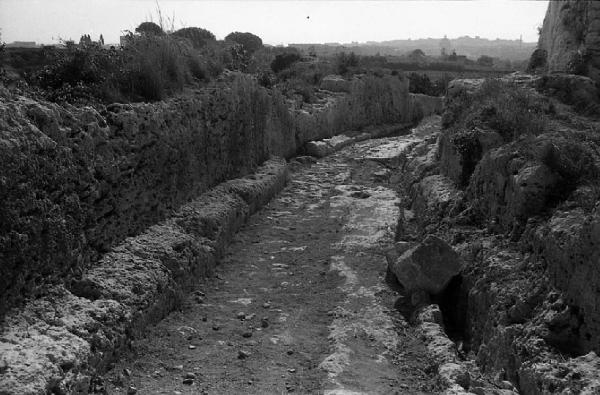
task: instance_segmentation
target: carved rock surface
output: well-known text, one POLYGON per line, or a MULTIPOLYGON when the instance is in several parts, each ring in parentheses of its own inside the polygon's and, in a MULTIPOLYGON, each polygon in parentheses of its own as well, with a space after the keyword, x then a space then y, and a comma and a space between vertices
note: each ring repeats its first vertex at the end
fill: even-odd
POLYGON ((600 1, 587 1, 569 0, 567 1, 550 1, 543 25, 538 46, 547 52, 547 66, 549 72, 557 72, 583 73, 596 81, 600 81, 600 1))
POLYGON ((459 257, 447 243, 440 239, 434 236, 428 236, 423 242, 407 251, 403 254, 394 262, 390 266, 390 270, 404 287, 408 292, 421 291, 425 291, 433 295, 441 293, 447 286, 451 279, 459 273, 461 267, 459 257))

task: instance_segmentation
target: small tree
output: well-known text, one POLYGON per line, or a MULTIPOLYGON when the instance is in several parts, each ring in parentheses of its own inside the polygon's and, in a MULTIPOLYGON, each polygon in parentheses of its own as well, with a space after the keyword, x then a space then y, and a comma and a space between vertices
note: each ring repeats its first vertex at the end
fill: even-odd
POLYGON ((91 37, 89 35, 85 35, 85 34, 80 37, 79 44, 81 46, 90 46, 92 43, 91 37))
POLYGON ((205 29, 197 27, 186 27, 188 28, 183 28, 176 31, 171 34, 175 37, 184 38, 190 41, 194 48, 201 48, 205 46, 209 41, 215 41, 216 39, 213 33, 205 29))
POLYGON ((420 49, 415 49, 408 55, 411 57, 417 58, 421 58, 426 56, 424 52, 420 49))
POLYGON ((261 38, 253 34, 248 32, 244 33, 240 32, 233 32, 225 37, 225 41, 229 41, 241 44, 244 50, 251 54, 263 47, 263 43, 261 38))
POLYGON ((494 59, 492 57, 485 55, 481 55, 477 60, 477 64, 481 66, 488 67, 492 67, 494 63, 494 59))
POLYGON ((163 29, 157 24, 153 22, 142 22, 135 30, 135 32, 144 35, 163 35, 164 33, 163 29))
POLYGON ((274 73, 277 73, 285 69, 290 67, 293 63, 297 62, 301 58, 299 54, 295 53, 283 53, 285 54, 280 54, 275 57, 270 66, 274 73))
POLYGON ((543 49, 537 48, 532 54, 527 67, 527 72, 534 72, 537 70, 542 69, 542 70, 546 67, 547 63, 547 52, 543 49))
POLYGON ((99 40, 99 44, 102 46, 104 46, 105 42, 102 34, 100 34, 99 40))
POLYGON ((350 68, 358 66, 359 61, 359 57, 353 52, 346 54, 345 52, 341 52, 341 53, 337 55, 335 61, 336 67, 338 74, 346 74, 350 68))

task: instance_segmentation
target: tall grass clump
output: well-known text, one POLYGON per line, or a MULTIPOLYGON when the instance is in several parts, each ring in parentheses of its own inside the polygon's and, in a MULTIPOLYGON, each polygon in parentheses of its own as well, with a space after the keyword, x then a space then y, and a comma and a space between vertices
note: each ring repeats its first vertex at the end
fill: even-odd
MULTIPOLYGON (((160 35, 143 35, 134 37, 124 49, 124 65, 120 83, 125 94, 134 99, 143 99, 151 101, 160 100, 167 94, 181 90, 190 79, 192 75, 193 56, 189 44, 176 40, 171 37, 160 35)), ((201 75, 201 66, 197 63, 194 69, 194 75, 201 75)))
POLYGON ((216 42, 213 34, 202 28, 186 28, 170 33, 164 32, 161 26, 150 22, 144 22, 136 29, 136 33, 129 32, 122 47, 107 49, 96 43, 83 46, 71 45, 53 52, 47 66, 35 73, 31 80, 44 89, 48 99, 52 101, 82 102, 97 101, 111 102, 118 101, 156 101, 181 90, 187 85, 204 82, 221 73, 225 67, 223 62, 236 63, 237 59, 231 59, 231 44, 221 45, 216 42))

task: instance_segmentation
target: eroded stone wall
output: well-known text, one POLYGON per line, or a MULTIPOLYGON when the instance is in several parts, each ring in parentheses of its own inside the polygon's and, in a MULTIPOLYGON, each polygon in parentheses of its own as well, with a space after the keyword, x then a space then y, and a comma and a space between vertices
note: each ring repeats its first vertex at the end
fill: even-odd
POLYGON ((290 157, 308 140, 329 137, 344 130, 377 124, 408 121, 408 88, 406 82, 399 79, 369 77, 352 82, 351 92, 314 111, 289 111, 283 97, 259 86, 249 78, 240 77, 215 89, 193 92, 158 103, 116 104, 100 108, 64 106, 3 93, 0 104, 0 234, 0 315, 26 298, 44 292, 44 285, 73 278, 117 243, 163 219, 184 203, 222 181, 246 174, 271 155, 290 157))

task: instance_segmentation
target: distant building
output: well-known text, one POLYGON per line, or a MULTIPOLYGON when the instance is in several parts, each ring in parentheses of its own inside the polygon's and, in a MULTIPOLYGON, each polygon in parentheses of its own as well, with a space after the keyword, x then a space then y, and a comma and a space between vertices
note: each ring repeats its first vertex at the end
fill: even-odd
POLYGON ((36 42, 32 41, 14 41, 14 42, 7 44, 6 45, 7 48, 35 48, 37 47, 36 42))
POLYGON ((450 50, 452 45, 450 40, 447 37, 447 35, 444 35, 444 38, 441 40, 439 45, 442 56, 446 56, 449 51, 450 50))

